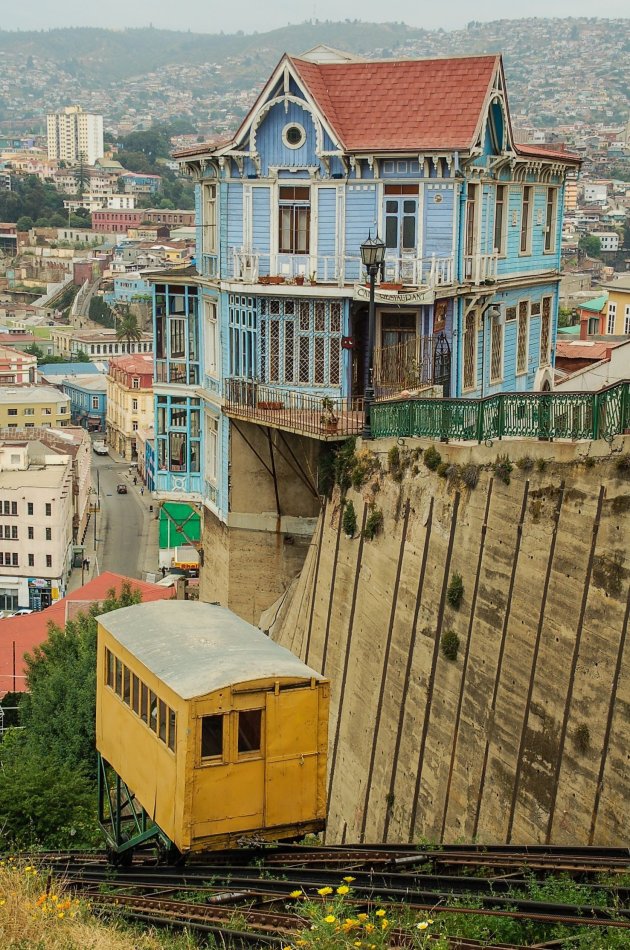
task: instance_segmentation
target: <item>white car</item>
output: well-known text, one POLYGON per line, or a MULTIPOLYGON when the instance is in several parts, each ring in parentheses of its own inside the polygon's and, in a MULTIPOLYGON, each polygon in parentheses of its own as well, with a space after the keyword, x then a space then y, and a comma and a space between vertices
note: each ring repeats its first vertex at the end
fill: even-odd
POLYGON ((104 441, 94 441, 93 446, 93 451, 98 455, 108 455, 108 449, 104 441))
POLYGON ((18 608, 14 613, 13 616, 20 616, 24 615, 31 614, 34 612, 32 608, 20 607, 22 608, 18 608))

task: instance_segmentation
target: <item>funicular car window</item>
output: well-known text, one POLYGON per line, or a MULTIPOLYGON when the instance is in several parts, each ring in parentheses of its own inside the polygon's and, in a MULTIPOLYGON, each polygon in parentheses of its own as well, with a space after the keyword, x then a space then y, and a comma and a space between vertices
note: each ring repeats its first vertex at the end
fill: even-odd
POLYGON ((159 738, 166 743, 167 737, 167 706, 161 699, 159 702, 159 738))
POLYGON ((141 684, 141 698, 140 717, 143 722, 148 723, 148 688, 145 684, 141 684))
POLYGON ((261 745, 261 729, 262 709, 254 710, 240 711, 238 715, 238 754, 260 751, 261 745))
POLYGON ((204 759, 222 757, 223 751, 223 723, 224 717, 220 715, 202 716, 201 741, 201 758, 204 759))
POLYGON ((150 690, 149 697, 149 706, 150 710, 149 723, 148 723, 153 732, 157 732, 157 698, 155 694, 150 690))

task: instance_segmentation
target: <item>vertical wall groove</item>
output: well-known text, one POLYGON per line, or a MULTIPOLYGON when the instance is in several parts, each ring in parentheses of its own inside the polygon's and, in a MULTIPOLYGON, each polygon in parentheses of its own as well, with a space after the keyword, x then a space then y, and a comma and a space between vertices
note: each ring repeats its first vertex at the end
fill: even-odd
POLYGON ((327 509, 327 498, 325 498, 321 512, 321 521, 315 567, 309 617, 306 640, 305 663, 309 664, 310 651, 314 611, 318 586, 320 562, 327 509))
POLYGON ((322 673, 324 676, 326 667, 328 650, 328 644, 332 611, 337 574, 337 566, 343 515, 343 498, 340 506, 334 554, 331 577, 327 617, 322 656, 322 673))
POLYGON ((328 801, 330 802, 333 780, 335 772, 341 724, 346 688, 346 681, 351 649, 353 628, 356 606, 364 541, 364 531, 367 518, 368 505, 364 505, 362 519, 361 529, 354 580, 352 599, 348 627, 345 656, 340 687, 339 703, 330 768, 328 790, 328 801))
POLYGON ((424 762, 424 755, 430 717, 436 671, 440 645, 440 638, 443 619, 447 586, 451 560, 460 499, 460 493, 457 492, 454 500, 447 554, 444 566, 444 573, 437 620, 432 662, 427 692, 423 725, 418 758, 418 763, 408 841, 412 842, 416 821, 420 795, 424 762))
POLYGON ((463 700, 466 684, 466 676, 471 645, 480 577, 483 560, 490 508, 493 484, 494 480, 490 478, 484 516, 481 532, 481 536, 474 588, 472 598, 466 645, 463 663, 453 735, 452 747, 445 796, 440 835, 440 842, 444 839, 454 764, 456 755, 463 700))
POLYGON ((608 751, 617 695, 619 679, 620 678, 625 648, 630 611, 630 587, 627 596, 626 607, 620 639, 612 685, 606 725, 599 768, 594 801, 590 825, 588 841, 589 846, 593 844, 603 785, 605 768, 608 756, 608 751))
POLYGON ((541 640, 545 616, 548 591, 555 553, 559 522, 564 493, 564 482, 562 482, 559 489, 558 497, 554 511, 552 535, 547 563, 533 655, 531 660, 529 682, 516 762, 516 771, 511 800, 506 839, 508 844, 511 840, 515 811, 519 793, 522 769, 521 765, 524 752, 525 741, 529 720, 533 691, 536 679, 536 673, 541 640))
MULTIPOLYGON (((396 739, 392 761, 393 762, 388 795, 389 802, 393 798, 396 782, 400 750, 404 725, 405 711, 409 689, 417 636, 417 629, 419 612, 423 597, 424 584, 432 524, 434 499, 432 495, 430 500, 425 537, 414 610, 403 689, 399 711, 396 739)), ((387 842, 390 822, 391 811, 388 807, 386 814, 383 835, 383 839, 387 842)))
POLYGON ((600 489, 595 520, 593 524, 591 544, 580 610, 571 665, 563 718, 552 783, 552 795, 545 839, 545 843, 549 843, 551 838, 557 798, 559 780, 573 694, 573 690, 587 604, 597 540, 602 511, 605 489, 603 484, 600 489))
POLYGON ((511 603, 517 568, 522 536, 522 531, 525 514, 529 488, 529 479, 525 483, 519 521, 518 524, 505 612, 492 697, 482 766, 473 831, 473 839, 477 835, 484 790, 491 737, 489 730, 496 706, 501 676, 511 609, 511 603))
POLYGON ((385 648, 377 708, 371 752, 366 783, 366 790, 360 834, 360 841, 363 842, 365 834, 376 751, 379 735, 386 681, 387 677, 398 594, 408 526, 410 509, 410 503, 407 499, 405 510, 395 581, 393 590, 386 644, 385 648))

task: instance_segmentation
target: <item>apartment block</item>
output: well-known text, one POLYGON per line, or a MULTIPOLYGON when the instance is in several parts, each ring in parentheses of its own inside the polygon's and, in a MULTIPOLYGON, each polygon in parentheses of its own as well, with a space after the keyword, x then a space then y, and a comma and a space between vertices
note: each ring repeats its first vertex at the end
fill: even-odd
POLYGON ((40 385, 24 385, 20 386, 0 386, 0 428, 28 429, 43 426, 62 427, 70 424, 70 400, 68 396, 52 386, 40 385))
POLYGON ((138 431, 153 426, 153 355, 137 354, 110 360, 107 378, 107 413, 106 422, 107 442, 119 455, 130 461, 137 461, 139 452, 138 431))
POLYGON ((47 150, 49 159, 65 161, 72 164, 78 163, 82 160, 85 164, 93 166, 104 153, 103 142, 103 116, 86 112, 79 106, 69 106, 56 113, 47 114, 47 150))

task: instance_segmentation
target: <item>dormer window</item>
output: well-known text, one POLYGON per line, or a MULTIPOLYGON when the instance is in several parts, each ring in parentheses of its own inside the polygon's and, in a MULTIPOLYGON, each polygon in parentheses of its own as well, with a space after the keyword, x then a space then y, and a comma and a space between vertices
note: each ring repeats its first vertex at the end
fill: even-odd
POLYGON ((306 137, 304 126, 294 122, 287 125, 283 130, 282 136, 284 144, 289 148, 294 149, 298 149, 305 143, 306 137))

